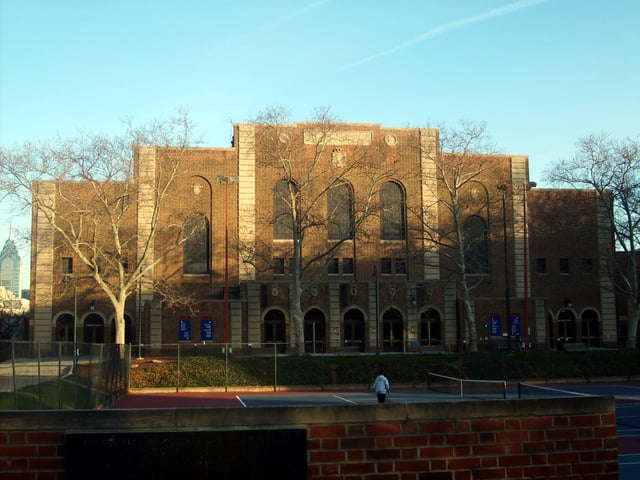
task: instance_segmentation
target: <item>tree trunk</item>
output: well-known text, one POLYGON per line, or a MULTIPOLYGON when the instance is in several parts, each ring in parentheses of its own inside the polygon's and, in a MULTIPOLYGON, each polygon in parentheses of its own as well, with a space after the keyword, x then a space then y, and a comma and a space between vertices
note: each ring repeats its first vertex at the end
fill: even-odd
POLYGON ((119 301, 114 303, 115 317, 114 315, 115 329, 115 344, 120 345, 124 345, 125 341, 125 326, 124 313, 126 297, 123 299, 119 299, 119 301))
POLYGON ((465 329, 468 334, 467 343, 467 350, 470 352, 478 352, 477 337, 477 332, 474 309, 473 310, 472 300, 465 280, 462 282, 463 298, 463 303, 465 316, 464 321, 467 328, 465 329))
POLYGON ((290 307, 292 326, 292 342, 291 342, 296 354, 301 355, 305 353, 304 336, 304 318, 301 305, 302 290, 298 281, 294 280, 290 285, 290 290, 289 294, 290 302, 290 307))

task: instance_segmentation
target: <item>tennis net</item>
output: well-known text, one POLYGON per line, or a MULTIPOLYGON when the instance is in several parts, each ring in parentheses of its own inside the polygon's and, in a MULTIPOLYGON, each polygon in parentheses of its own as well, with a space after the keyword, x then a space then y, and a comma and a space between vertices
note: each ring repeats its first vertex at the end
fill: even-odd
POLYGON ((591 394, 578 392, 567 389, 562 389, 545 386, 537 384, 532 384, 520 382, 518 384, 518 399, 527 398, 544 398, 586 396, 592 396, 591 394))
POLYGON ((461 397, 484 398, 498 398, 507 399, 507 385, 505 381, 499 380, 489 380, 467 379, 452 377, 431 372, 427 372, 427 388, 432 391, 444 393, 461 397))

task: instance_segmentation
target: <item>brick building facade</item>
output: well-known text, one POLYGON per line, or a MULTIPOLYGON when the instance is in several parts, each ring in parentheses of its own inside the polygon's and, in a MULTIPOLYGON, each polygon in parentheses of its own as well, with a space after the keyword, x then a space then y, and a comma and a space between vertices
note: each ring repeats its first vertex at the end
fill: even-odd
MULTIPOLYGON (((445 168, 475 168, 475 179, 459 195, 463 234, 472 247, 465 253, 479 349, 518 348, 525 344, 537 349, 558 348, 568 342, 607 347, 617 343, 615 302, 605 262, 614 244, 593 191, 533 189, 528 176, 528 157, 519 155, 473 155, 460 162, 461 154, 439 152, 439 132, 434 129, 385 128, 377 124, 339 124, 331 135, 320 135, 317 124, 279 125, 277 137, 268 137, 265 125, 239 124, 234 127, 234 144, 228 148, 190 148, 183 157, 184 172, 173 185, 175 199, 162 218, 203 226, 198 237, 165 258, 153 270, 154 277, 193 294, 198 308, 189 310, 160 302, 146 281, 141 281, 137 292, 129 298, 125 312, 126 342, 157 346, 185 342, 229 343, 239 349, 277 342, 282 351, 294 351, 292 316, 290 309, 292 245, 282 230, 279 184, 288 172, 269 161, 276 151, 295 151, 298 161, 287 164, 293 179, 301 185, 312 161, 325 162, 314 188, 321 225, 307 233, 302 259, 327 250, 340 237, 337 247, 301 294, 306 352, 463 350, 465 341, 459 270, 451 259, 452 245, 438 245, 427 231, 453 231, 457 226, 444 202, 447 190, 434 158, 445 168), (350 222, 340 211, 355 212, 364 205, 373 210, 346 239, 333 229, 350 222), (319 192, 318 185, 334 182, 337 174, 346 194, 336 200, 319 192), (372 190, 374 173, 380 179, 372 190)), ((89 280, 70 286, 64 280, 73 259, 34 208, 33 226, 31 339, 37 341, 70 340, 74 314, 78 341, 106 342, 112 337, 113 312, 107 300, 89 280)), ((144 186, 162 170, 163 149, 141 146, 136 152, 139 199, 129 218, 133 236, 144 233, 154 209, 144 201, 144 186)), ((132 244, 131 259, 139 254, 132 244)))

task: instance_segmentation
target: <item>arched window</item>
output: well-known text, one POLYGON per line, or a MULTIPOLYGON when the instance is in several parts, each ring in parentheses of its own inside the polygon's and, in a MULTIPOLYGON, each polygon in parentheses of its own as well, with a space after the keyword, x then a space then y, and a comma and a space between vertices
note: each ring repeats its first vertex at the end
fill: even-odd
POLYGON ((359 352, 364 352, 365 342, 365 327, 364 316, 362 312, 355 309, 351 309, 345 313, 344 320, 344 331, 343 335, 344 339, 344 346, 350 347, 355 346, 359 347, 359 352))
POLYGON ((186 274, 204 274, 209 273, 209 234, 210 236, 208 219, 203 215, 199 214, 189 215, 185 222, 184 231, 186 238, 184 245, 183 272, 186 274))
POLYGON ((63 314, 57 319, 56 326, 56 340, 62 342, 69 342, 74 340, 74 319, 73 315, 69 314, 63 314))
POLYGON ((404 341, 403 317, 400 311, 394 308, 390 308, 382 315, 382 329, 383 351, 386 352, 399 352, 403 351, 404 341))
POLYGON ((439 312, 433 308, 429 308, 420 315, 420 344, 423 345, 429 346, 442 344, 441 321, 439 312))
POLYGON ((559 346, 558 344, 558 349, 563 349, 563 343, 574 343, 576 340, 576 319, 575 314, 572 310, 564 309, 559 312, 557 316, 558 338, 559 346))
POLYGON ((404 193, 400 185, 395 182, 387 182, 382 185, 380 194, 381 204, 381 240, 405 240, 405 200, 404 193))
POLYGON ((270 344, 277 343, 277 349, 279 353, 284 353, 286 349, 286 323, 284 314, 279 310, 273 309, 266 313, 264 320, 264 340, 265 344, 270 344))
POLYGON ((599 346, 599 328, 598 315, 596 311, 591 309, 588 309, 583 312, 581 316, 581 326, 582 336, 581 341, 588 346, 599 346))
POLYGON ((98 313, 93 313, 88 315, 84 321, 83 342, 88 343, 104 343, 104 320, 98 313))
POLYGON ((488 233, 487 225, 484 219, 476 215, 472 215, 465 220, 463 227, 463 235, 465 262, 465 273, 481 275, 489 273, 489 256, 488 233))
MULTIPOLYGON (((274 189, 273 206, 274 216, 273 239, 283 239, 287 240, 292 239, 293 225, 293 220, 291 208, 291 198, 290 183, 283 179, 278 182, 274 189)), ((294 188, 296 187, 292 184, 294 188)))
POLYGON ((339 182, 328 191, 328 238, 331 240, 341 240, 347 238, 353 238, 354 233, 353 212, 353 191, 351 185, 347 182, 339 182))
POLYGON ((315 308, 306 313, 304 321, 304 331, 305 353, 325 353, 325 326, 326 322, 323 313, 319 310, 315 308))

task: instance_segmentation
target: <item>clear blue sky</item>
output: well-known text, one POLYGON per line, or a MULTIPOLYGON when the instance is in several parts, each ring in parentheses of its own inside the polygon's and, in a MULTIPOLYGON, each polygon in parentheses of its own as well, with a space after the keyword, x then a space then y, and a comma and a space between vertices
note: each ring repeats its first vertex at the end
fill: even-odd
MULTIPOLYGON (((548 163, 572 154, 577 138, 592 133, 607 132, 618 138, 640 135, 640 1, 634 0, 242 0, 233 1, 177 0, 0 0, 0 144, 8 148, 23 141, 73 135, 79 129, 105 133, 120 131, 122 118, 131 117, 139 123, 170 116, 179 107, 187 108, 207 146, 229 146, 232 122, 244 122, 269 105, 288 106, 294 120, 307 120, 315 106, 329 106, 342 121, 380 123, 386 126, 426 126, 443 122, 452 126, 462 119, 487 122, 490 135, 501 152, 530 156, 531 179, 539 182, 548 163)), ((0 222, 20 224, 8 208, 0 205, 0 222)), ((28 261, 28 247, 22 246, 21 255, 28 261)))

